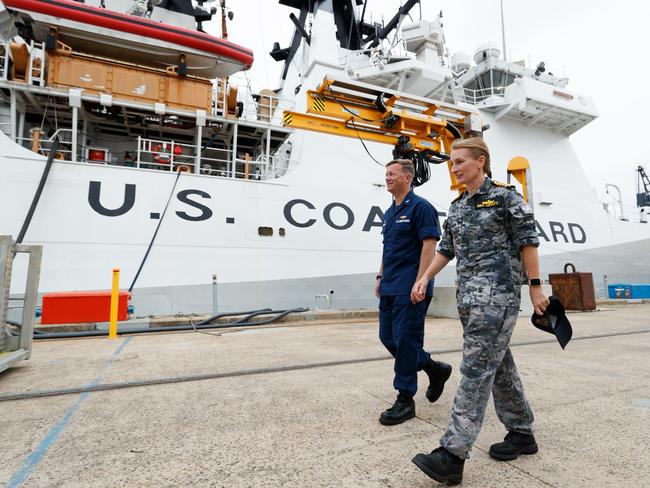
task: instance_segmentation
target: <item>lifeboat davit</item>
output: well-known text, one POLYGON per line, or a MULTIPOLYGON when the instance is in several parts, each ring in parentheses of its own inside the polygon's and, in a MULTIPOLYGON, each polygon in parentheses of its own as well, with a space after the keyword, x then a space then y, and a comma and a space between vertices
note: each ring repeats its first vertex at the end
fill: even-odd
POLYGON ((204 32, 115 11, 69 0, 2 0, 7 9, 14 15, 14 24, 31 33, 36 41, 44 41, 51 28, 56 26, 60 40, 75 50, 98 56, 102 56, 160 68, 178 65, 180 56, 184 54, 188 74, 208 78, 224 77, 239 71, 250 68, 253 62, 253 52, 229 41, 208 34, 204 32))

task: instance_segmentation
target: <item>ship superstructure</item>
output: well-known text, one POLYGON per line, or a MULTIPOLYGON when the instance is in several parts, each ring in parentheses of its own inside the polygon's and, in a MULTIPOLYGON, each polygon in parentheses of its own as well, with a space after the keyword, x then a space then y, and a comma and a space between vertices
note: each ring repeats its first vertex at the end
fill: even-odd
MULTIPOLYGON (((621 221, 603 209, 593 193, 567 137, 598 116, 591 98, 567 90, 567 81, 548 74, 542 66, 528 67, 500 59, 498 50, 486 45, 473 55, 448 56, 439 18, 405 24, 406 12, 418 2, 409 0, 385 26, 364 21, 365 6, 356 2, 281 0, 282 4, 296 9, 294 35, 289 48, 276 45, 270 55, 284 64, 279 86, 252 94, 237 72, 250 66, 252 55, 244 48, 201 32, 212 14, 187 2, 145 3, 105 0, 105 5, 58 0, 6 0, 0 70, 2 132, 0 204, 13 210, 2 214, 0 234, 19 234, 49 157, 53 165, 24 241, 44 245, 41 291, 104 289, 112 268, 119 266, 126 281, 143 268, 132 295, 137 314, 210 311, 213 301, 212 275, 218 275, 219 303, 227 309, 313 305, 317 296, 334 296, 334 307, 373 307, 372 279, 380 264, 382 210, 391 203, 383 183, 384 163, 391 159, 393 146, 361 137, 346 138, 292 128, 283 114, 314 111, 313 99, 307 95, 329 78, 350 86, 352 91, 416 98, 436 107, 455 107, 456 113, 473 114, 469 128, 460 123, 458 129, 483 132, 493 154, 496 177, 506 179, 505 164, 517 156, 527 159, 531 168, 527 191, 536 212, 544 273, 560 271, 566 261, 594 273, 598 288, 605 280, 650 281, 647 250, 650 245, 650 230, 636 219, 621 221), (43 4, 84 12, 56 17, 43 4), (144 265, 143 259, 155 233, 157 237, 144 265)), ((432 167, 432 179, 417 190, 443 213, 456 193, 442 164, 432 167)), ((438 286, 454 286, 453 268, 438 278, 438 286)), ((363 122, 351 111, 352 127, 363 122)))

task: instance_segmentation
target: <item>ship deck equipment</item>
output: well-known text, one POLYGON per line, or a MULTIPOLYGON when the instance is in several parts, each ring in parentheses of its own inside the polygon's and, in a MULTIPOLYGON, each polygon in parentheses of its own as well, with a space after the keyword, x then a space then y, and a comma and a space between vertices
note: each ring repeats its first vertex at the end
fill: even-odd
MULTIPOLYGON (((413 159, 418 172, 418 160, 436 164, 447 162, 450 171, 449 155, 453 141, 465 135, 482 134, 483 127, 477 113, 452 104, 381 88, 363 83, 340 80, 328 75, 315 90, 307 90, 307 107, 305 113, 285 109, 283 117, 283 126, 395 145, 393 156, 413 159)), ((459 185, 450 170, 451 190, 459 190, 459 185)))
POLYGON ((251 91, 247 81, 233 76, 212 81, 204 78, 180 75, 175 69, 162 69, 80 53, 59 41, 52 51, 43 44, 32 40, 28 45, 10 42, 0 43, 0 89, 0 99, 4 99, 10 110, 0 114, 0 126, 12 140, 46 157, 55 137, 60 141, 56 160, 131 167, 140 169, 176 172, 181 165, 190 172, 208 176, 257 180, 272 180, 292 170, 297 163, 291 156, 291 144, 286 141, 293 130, 282 126, 281 111, 293 108, 293 101, 280 98, 271 90, 251 91))

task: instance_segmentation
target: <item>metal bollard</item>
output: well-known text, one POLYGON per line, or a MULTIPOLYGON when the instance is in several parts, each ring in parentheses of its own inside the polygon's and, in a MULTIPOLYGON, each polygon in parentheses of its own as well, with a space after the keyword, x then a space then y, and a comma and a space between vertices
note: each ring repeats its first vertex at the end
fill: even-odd
POLYGON ((314 307, 316 311, 320 311, 329 310, 332 308, 332 303, 334 294, 334 290, 330 290, 328 294, 323 294, 315 295, 315 305, 314 307), (325 303, 326 308, 319 308, 319 298, 325 303))
POLYGON ((119 294, 119 277, 120 271, 118 267, 113 269, 112 285, 112 289, 110 305, 109 339, 117 338, 117 320, 118 316, 119 294))

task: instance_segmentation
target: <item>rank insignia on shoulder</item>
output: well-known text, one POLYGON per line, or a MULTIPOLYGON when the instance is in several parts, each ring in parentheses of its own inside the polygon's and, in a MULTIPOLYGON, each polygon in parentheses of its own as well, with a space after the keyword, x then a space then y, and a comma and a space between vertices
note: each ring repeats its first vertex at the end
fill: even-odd
POLYGON ((492 180, 492 182, 495 186, 507 188, 512 190, 515 189, 515 186, 511 184, 506 183, 497 181, 496 180, 492 180))
POLYGON ((494 200, 489 199, 478 203, 477 204, 475 208, 477 209, 482 208, 486 208, 499 206, 500 204, 499 202, 494 200))

